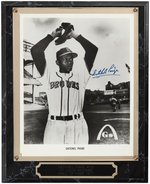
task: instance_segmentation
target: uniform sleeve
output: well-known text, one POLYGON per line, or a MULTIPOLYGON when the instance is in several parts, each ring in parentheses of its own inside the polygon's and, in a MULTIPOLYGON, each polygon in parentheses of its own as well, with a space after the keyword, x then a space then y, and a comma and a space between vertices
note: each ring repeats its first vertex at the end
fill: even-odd
POLYGON ((43 75, 45 70, 46 64, 45 54, 44 52, 47 47, 52 40, 54 39, 51 35, 47 35, 46 37, 41 40, 31 48, 31 54, 36 67, 39 72, 42 77, 43 75))
POLYGON ((85 89, 89 80, 91 76, 86 68, 85 63, 84 66, 83 64, 81 68, 83 69, 78 69, 77 72, 79 76, 79 80, 80 79, 79 81, 82 83, 80 83, 84 89, 85 89))
POLYGON ((95 58, 97 54, 98 48, 93 44, 81 35, 79 35, 76 39, 82 46, 83 47, 85 51, 85 55, 84 57, 85 63, 89 73, 90 73, 91 69, 92 69, 95 58))

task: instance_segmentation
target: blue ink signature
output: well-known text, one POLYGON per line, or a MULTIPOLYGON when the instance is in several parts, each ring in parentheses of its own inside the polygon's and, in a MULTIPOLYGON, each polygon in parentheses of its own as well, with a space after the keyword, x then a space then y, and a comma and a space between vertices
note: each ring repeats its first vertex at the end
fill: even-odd
POLYGON ((111 66, 107 68, 108 67, 98 70, 96 69, 92 72, 94 73, 89 74, 94 78, 105 76, 115 75, 119 76, 119 71, 113 63, 111 66))

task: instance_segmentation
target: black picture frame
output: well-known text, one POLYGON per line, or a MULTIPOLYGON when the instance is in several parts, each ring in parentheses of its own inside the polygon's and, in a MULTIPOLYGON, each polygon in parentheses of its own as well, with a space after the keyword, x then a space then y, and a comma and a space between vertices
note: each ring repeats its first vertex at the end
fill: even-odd
POLYGON ((5 182, 147 182, 148 180, 148 46, 148 41, 149 25, 148 21, 149 13, 149 2, 94 2, 96 1, 90 2, 52 2, 36 1, 20 2, 16 1, 12 2, 6 1, 1 2, 2 14, 2 159, 2 181, 5 182), (58 165, 52 162, 51 164, 44 168, 42 172, 46 173, 47 169, 55 176, 51 178, 39 178, 36 173, 39 162, 35 161, 22 161, 15 162, 13 153, 14 147, 14 139, 13 128, 14 130, 13 111, 14 97, 15 93, 13 89, 13 42, 16 42, 13 39, 13 22, 12 13, 14 7, 62 7, 133 7, 139 7, 139 31, 138 29, 139 36, 138 40, 139 44, 138 51, 139 67, 138 76, 139 93, 138 97, 139 103, 138 110, 139 108, 139 117, 138 126, 139 130, 138 134, 139 136, 138 144, 139 156, 138 160, 132 161, 115 161, 110 163, 113 167, 108 168, 109 162, 105 161, 105 168, 101 167, 103 162, 70 162, 66 163, 63 162, 58 165), (111 172, 116 173, 116 167, 117 165, 117 173, 114 178, 100 177, 93 177, 101 175, 108 176, 111 172), (68 178, 64 177, 69 173, 72 177, 68 178), (90 172, 90 176, 86 178, 81 175, 88 175, 90 172), (103 172, 97 173, 98 169, 103 172), (59 172, 60 178, 56 177, 59 172))

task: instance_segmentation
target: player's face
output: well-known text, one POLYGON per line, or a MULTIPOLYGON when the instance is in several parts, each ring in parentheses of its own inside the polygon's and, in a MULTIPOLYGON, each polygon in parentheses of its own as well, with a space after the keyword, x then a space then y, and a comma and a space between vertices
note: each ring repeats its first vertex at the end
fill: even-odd
POLYGON ((64 73, 68 73, 72 70, 73 64, 73 59, 72 55, 65 55, 59 58, 59 62, 60 72, 64 73))

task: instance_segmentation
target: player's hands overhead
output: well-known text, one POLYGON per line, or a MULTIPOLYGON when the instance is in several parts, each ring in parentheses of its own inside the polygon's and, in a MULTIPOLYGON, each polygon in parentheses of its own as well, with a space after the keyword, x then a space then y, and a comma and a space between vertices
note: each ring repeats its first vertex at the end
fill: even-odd
POLYGON ((76 38, 78 37, 78 33, 77 35, 74 31, 74 27, 71 23, 65 22, 63 22, 60 27, 60 28, 62 32, 62 28, 63 28, 63 32, 60 33, 62 34, 57 36, 59 37, 59 38, 55 40, 55 45, 58 45, 64 43, 67 39, 76 38))
POLYGON ((51 33, 51 35, 53 38, 60 37, 62 34, 63 27, 61 26, 58 27, 58 28, 51 33))
POLYGON ((61 26, 62 26, 66 33, 66 39, 75 38, 76 38, 80 35, 78 34, 74 31, 74 26, 70 23, 62 23, 61 26))

